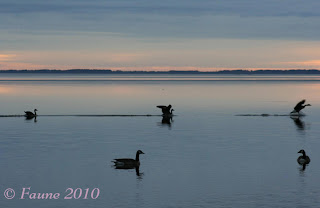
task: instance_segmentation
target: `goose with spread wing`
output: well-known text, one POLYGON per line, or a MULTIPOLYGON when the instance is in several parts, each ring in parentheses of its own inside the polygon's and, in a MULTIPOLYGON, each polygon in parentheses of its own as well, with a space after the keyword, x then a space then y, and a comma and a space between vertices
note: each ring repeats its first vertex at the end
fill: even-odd
POLYGON ((311 106, 311 104, 305 104, 306 100, 304 99, 302 100, 298 103, 296 105, 294 108, 294 109, 291 113, 291 114, 294 113, 298 113, 299 115, 299 112, 307 106, 311 106))
POLYGON ((172 114, 174 110, 175 109, 170 109, 173 107, 169 104, 168 106, 162 105, 160 105, 156 106, 161 109, 164 116, 172 115, 172 114))

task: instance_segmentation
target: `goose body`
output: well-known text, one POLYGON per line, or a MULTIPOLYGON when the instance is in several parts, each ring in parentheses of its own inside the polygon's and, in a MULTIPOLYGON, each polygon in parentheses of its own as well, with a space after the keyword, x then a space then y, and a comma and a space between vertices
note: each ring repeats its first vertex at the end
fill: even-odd
POLYGON ((123 158, 115 159, 112 161, 116 167, 124 167, 124 169, 129 169, 133 168, 138 167, 140 166, 140 162, 139 157, 140 154, 145 154, 140 150, 139 149, 136 153, 136 157, 135 159, 129 158, 123 158))
POLYGON ((28 117, 35 117, 38 115, 36 113, 37 109, 34 109, 34 113, 30 111, 23 111, 25 112, 25 116, 28 117))
POLYGON ((300 165, 304 165, 309 164, 311 160, 310 160, 309 156, 307 156, 304 150, 299 150, 301 151, 297 152, 302 154, 302 156, 299 156, 297 160, 297 161, 300 165))
POLYGON ((298 102, 294 108, 294 110, 290 113, 293 114, 299 114, 299 112, 307 106, 311 106, 311 104, 305 104, 305 105, 303 104, 307 101, 305 99, 301 100, 299 103, 298 102))

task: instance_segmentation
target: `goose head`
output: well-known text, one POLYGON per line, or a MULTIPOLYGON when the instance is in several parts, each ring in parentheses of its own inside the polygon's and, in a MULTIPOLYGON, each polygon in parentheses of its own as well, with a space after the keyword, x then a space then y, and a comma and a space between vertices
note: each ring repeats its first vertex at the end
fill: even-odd
POLYGON ((139 151, 138 149, 137 154, 146 154, 140 150, 139 151))

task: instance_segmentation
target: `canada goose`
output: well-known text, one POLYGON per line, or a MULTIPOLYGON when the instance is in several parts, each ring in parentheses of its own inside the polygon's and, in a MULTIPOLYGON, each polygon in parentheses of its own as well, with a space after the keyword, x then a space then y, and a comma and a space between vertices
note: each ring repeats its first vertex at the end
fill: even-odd
POLYGON ((136 157, 135 159, 127 158, 114 159, 112 162, 114 162, 114 165, 117 167, 126 167, 123 169, 129 169, 140 166, 139 155, 142 154, 146 154, 140 150, 139 149, 136 153, 136 157))
POLYGON ((23 111, 25 112, 25 116, 28 117, 35 117, 38 115, 36 113, 37 109, 34 109, 34 113, 30 111, 23 111))
POLYGON ((297 161, 300 165, 304 165, 309 164, 311 160, 310 159, 306 154, 304 150, 303 149, 298 152, 299 153, 303 154, 301 155, 303 156, 299 156, 297 160, 297 161))
POLYGON ((293 111, 290 113, 298 113, 299 115, 299 112, 307 106, 311 106, 311 104, 302 105, 304 104, 306 100, 304 98, 303 100, 296 104, 296 106, 295 106, 293 111))
POLYGON ((175 109, 171 109, 172 106, 169 104, 168 106, 160 105, 156 106, 161 109, 162 109, 163 116, 164 115, 172 115, 172 114, 174 110, 175 109))

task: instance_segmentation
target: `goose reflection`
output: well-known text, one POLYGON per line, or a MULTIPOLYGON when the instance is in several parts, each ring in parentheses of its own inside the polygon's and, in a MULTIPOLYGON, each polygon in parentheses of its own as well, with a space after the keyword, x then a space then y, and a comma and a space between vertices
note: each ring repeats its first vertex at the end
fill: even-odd
POLYGON ((35 116, 33 117, 25 117, 25 120, 30 121, 28 120, 33 120, 36 124, 37 120, 37 117, 35 116))
POLYGON ((173 121, 172 116, 162 116, 162 120, 161 123, 162 125, 171 127, 171 125, 173 121))
POLYGON ((114 168, 117 169, 128 170, 135 169, 137 177, 138 176, 142 176, 143 174, 144 173, 140 173, 140 167, 138 166, 118 166, 114 165, 114 168))
POLYGON ((308 165, 305 164, 301 165, 300 170, 300 172, 304 172, 306 168, 306 166, 308 165))
POLYGON ((298 130, 303 131, 305 130, 305 122, 300 119, 299 117, 295 116, 290 116, 290 117, 294 122, 294 123, 296 126, 298 130))

